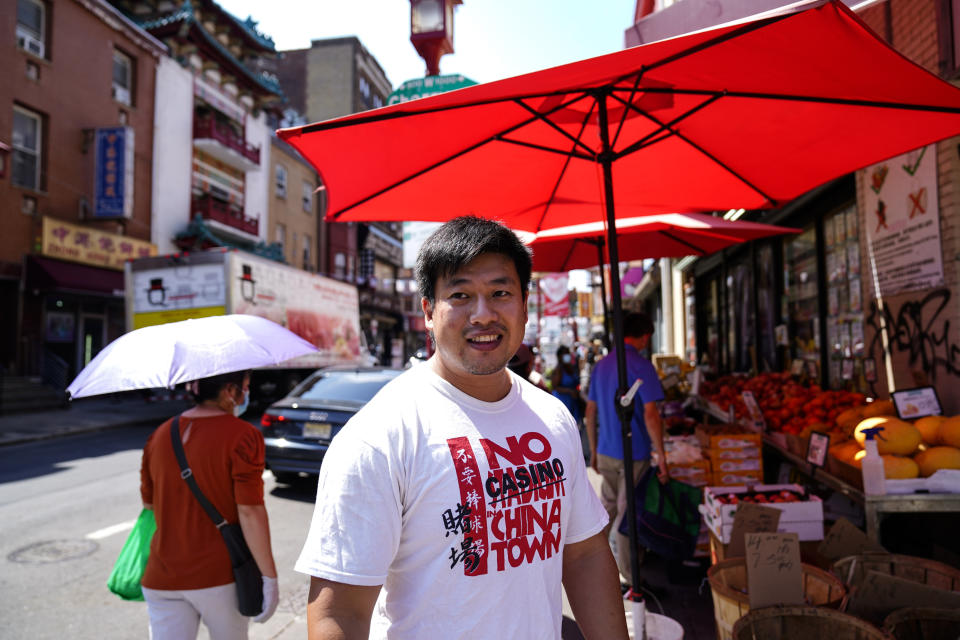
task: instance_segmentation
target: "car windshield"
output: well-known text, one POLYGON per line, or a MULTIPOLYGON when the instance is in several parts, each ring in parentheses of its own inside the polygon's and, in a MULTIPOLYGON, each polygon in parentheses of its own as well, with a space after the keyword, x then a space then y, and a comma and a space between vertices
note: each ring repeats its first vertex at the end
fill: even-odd
POLYGON ((305 400, 322 400, 362 404, 367 402, 388 382, 400 373, 396 371, 337 371, 323 373, 313 380, 312 384, 308 381, 297 396, 305 400))

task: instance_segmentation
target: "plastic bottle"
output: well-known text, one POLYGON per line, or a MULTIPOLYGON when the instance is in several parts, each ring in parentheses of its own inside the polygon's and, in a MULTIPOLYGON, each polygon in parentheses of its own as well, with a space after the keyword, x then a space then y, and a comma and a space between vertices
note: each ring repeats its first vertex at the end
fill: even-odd
POLYGON ((875 427, 862 430, 865 435, 865 455, 861 462, 863 479, 864 493, 868 495, 886 495, 884 464, 877 447, 876 437, 883 427, 875 427))

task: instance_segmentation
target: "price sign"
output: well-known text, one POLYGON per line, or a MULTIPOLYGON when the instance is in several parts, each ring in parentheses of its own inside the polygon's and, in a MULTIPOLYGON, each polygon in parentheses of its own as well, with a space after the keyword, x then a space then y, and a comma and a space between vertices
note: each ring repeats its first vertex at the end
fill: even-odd
POLYGON ((775 605, 804 604, 804 599, 798 533, 747 533, 745 537, 747 574, 749 604, 751 609, 775 605))
POLYGON ((765 431, 765 420, 756 400, 754 394, 750 391, 743 391, 742 396, 743 400, 752 419, 755 426, 765 431))
POLYGON ((841 378, 844 380, 850 380, 853 378, 854 368, 854 363, 853 359, 847 358, 843 359, 841 367, 841 378))
POLYGON ((935 389, 930 386, 892 392, 891 396, 900 419, 913 419, 933 415, 942 415, 942 409, 935 389))
POLYGON ((791 375, 796 376, 801 376, 804 371, 804 361, 800 358, 792 360, 791 366, 791 375))

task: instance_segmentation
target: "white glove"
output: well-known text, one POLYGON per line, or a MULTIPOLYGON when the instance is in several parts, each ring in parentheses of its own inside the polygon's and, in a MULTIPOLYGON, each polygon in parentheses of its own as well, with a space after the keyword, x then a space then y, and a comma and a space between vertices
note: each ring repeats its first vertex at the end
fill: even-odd
POLYGON ((277 579, 262 576, 263 586, 263 609, 260 614, 253 618, 253 622, 264 623, 274 614, 278 605, 279 596, 277 579))

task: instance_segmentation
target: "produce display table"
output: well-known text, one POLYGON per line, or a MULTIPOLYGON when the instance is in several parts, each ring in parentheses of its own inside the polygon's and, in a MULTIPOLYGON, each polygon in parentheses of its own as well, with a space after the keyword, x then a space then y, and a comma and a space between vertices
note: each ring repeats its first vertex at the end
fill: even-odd
POLYGON ((960 494, 899 494, 879 496, 865 496, 862 491, 822 469, 814 467, 804 459, 782 447, 765 434, 764 439, 764 447, 794 465, 801 473, 863 505, 866 519, 866 533, 870 538, 879 543, 879 535, 880 525, 885 514, 898 513, 960 513, 960 494))

